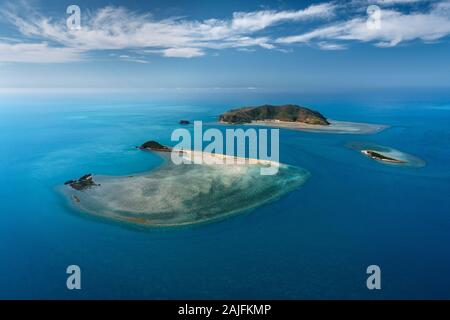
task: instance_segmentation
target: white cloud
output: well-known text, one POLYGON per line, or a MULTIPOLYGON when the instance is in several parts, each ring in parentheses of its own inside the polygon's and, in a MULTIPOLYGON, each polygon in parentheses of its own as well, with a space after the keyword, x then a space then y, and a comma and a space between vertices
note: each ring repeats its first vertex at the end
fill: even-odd
MULTIPOLYGON (((254 51, 256 47, 290 53, 292 44, 303 43, 324 50, 341 50, 347 48, 350 41, 372 42, 379 47, 395 46, 399 43, 416 40, 431 42, 444 38, 450 34, 450 0, 433 1, 423 0, 354 0, 350 2, 332 1, 309 6, 301 10, 263 10, 251 12, 236 12, 228 19, 190 20, 186 18, 157 19, 152 14, 133 12, 125 8, 108 6, 93 12, 83 12, 82 29, 78 31, 68 31, 64 18, 58 20, 43 16, 28 7, 7 6, 0 10, 0 16, 20 33, 16 37, 0 34, 0 62, 70 62, 88 58, 90 53, 97 51, 128 52, 130 57, 115 55, 117 59, 140 63, 148 63, 146 56, 150 54, 156 54, 172 58, 192 58, 204 56, 212 50, 220 50, 232 48, 243 51, 254 51), (369 3, 377 3, 382 5, 381 30, 371 30, 366 26, 367 17, 366 10, 369 3), (305 28, 305 32, 294 35, 274 36, 273 27, 287 22, 297 24, 305 28), (426 2, 425 12, 414 11, 415 5, 405 12, 398 9, 396 5, 406 6, 419 2, 426 2), (343 14, 348 20, 340 20, 343 14), (308 30, 311 26, 316 29, 308 30)), ((285 34, 290 29, 282 29, 285 34)))
POLYGON ((64 63, 82 60, 82 55, 80 51, 72 48, 59 48, 51 47, 46 43, 36 43, 32 44, 22 43, 4 43, 0 42, 0 62, 14 62, 37 63, 64 63))
POLYGON ((121 7, 113 7, 109 6, 98 10, 92 14, 83 15, 81 31, 68 31, 64 20, 54 20, 29 10, 25 12, 13 8, 3 9, 1 14, 25 36, 35 38, 54 43, 58 46, 87 52, 97 50, 146 49, 161 53, 164 57, 184 57, 189 58, 203 56, 205 49, 217 49, 251 47, 259 46, 268 49, 275 48, 268 37, 253 37, 254 33, 282 22, 310 19, 321 19, 332 15, 334 7, 331 3, 313 5, 302 10, 292 11, 278 11, 266 10, 246 13, 242 12, 234 13, 232 18, 227 20, 210 19, 202 21, 174 18, 158 20, 148 13, 136 13, 121 7))
POLYGON ((261 30, 275 24, 285 21, 296 21, 305 20, 313 18, 327 18, 334 15, 335 5, 330 3, 322 3, 324 4, 313 5, 303 10, 293 11, 280 11, 280 12, 269 10, 248 13, 242 12, 233 13, 233 18, 231 25, 232 29, 237 30, 243 30, 247 32, 261 30))
POLYGON ((164 57, 176 57, 189 58, 202 56, 205 54, 201 49, 197 48, 170 48, 162 51, 164 57))
POLYGON ((317 44, 319 48, 323 50, 334 51, 339 50, 343 50, 347 48, 345 45, 336 43, 332 43, 323 41, 324 42, 320 42, 317 44))
POLYGON ((242 52, 246 52, 251 53, 256 51, 255 49, 247 48, 238 48, 237 50, 242 52))
POLYGON ((309 43, 316 41, 352 41, 373 42, 380 47, 391 47, 403 42, 418 40, 429 42, 438 40, 450 35, 450 2, 441 2, 433 6, 429 11, 424 13, 418 12, 413 12, 406 14, 393 10, 382 10, 381 15, 381 25, 380 29, 371 29, 367 27, 367 17, 354 18, 343 22, 336 22, 327 26, 318 28, 312 31, 298 35, 278 38, 275 42, 280 44, 309 43))
MULTIPOLYGON (((147 60, 146 61, 145 57, 139 56, 141 57, 137 57, 123 54, 118 56, 120 60, 128 62, 140 63, 141 64, 147 64, 151 62, 147 60)), ((113 54, 112 56, 114 56, 113 54)))

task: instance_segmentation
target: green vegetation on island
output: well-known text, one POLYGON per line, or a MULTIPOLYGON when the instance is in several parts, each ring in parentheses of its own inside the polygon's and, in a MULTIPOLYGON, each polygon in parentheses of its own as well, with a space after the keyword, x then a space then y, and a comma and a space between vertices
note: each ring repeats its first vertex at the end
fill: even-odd
POLYGON ((144 143, 140 146, 136 148, 138 148, 142 150, 149 150, 163 152, 171 152, 172 149, 159 143, 155 141, 148 141, 144 143))
POLYGON ((253 121, 271 121, 294 122, 316 125, 330 125, 326 118, 319 112, 303 107, 296 105, 289 104, 287 105, 278 106, 270 105, 265 105, 254 107, 245 107, 231 110, 226 112, 220 116, 219 120, 226 123, 235 124, 251 123, 253 121))

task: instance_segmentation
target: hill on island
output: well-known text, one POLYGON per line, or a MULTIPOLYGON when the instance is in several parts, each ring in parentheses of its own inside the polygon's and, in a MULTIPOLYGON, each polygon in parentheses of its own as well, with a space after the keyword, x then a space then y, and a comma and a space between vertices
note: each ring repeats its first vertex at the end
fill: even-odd
POLYGON ((272 105, 265 105, 253 107, 244 107, 228 111, 221 115, 219 119, 220 121, 232 124, 247 123, 254 121, 276 120, 290 122, 300 122, 308 124, 321 125, 328 125, 330 124, 322 114, 314 110, 296 105, 289 104, 289 105, 276 106, 272 105))

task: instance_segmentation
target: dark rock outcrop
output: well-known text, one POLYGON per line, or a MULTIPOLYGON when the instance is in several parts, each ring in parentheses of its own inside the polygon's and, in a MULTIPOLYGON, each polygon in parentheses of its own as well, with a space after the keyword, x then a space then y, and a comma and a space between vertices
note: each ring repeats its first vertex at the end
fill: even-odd
POLYGON ((362 153, 371 158, 376 160, 393 163, 397 163, 401 164, 406 163, 405 161, 389 157, 378 152, 371 150, 362 150, 362 153))
POLYGON ((77 179, 79 180, 70 180, 65 182, 64 184, 69 186, 76 190, 80 191, 89 188, 93 186, 100 186, 94 182, 92 174, 87 174, 77 179))
POLYGON ((163 152, 171 152, 171 148, 170 148, 159 143, 155 141, 147 141, 139 147, 139 149, 144 150, 149 150, 163 152))
POLYGON ((316 111, 296 105, 287 105, 277 106, 269 105, 265 105, 254 107, 245 107, 237 109, 233 109, 221 115, 219 119, 220 121, 232 124, 247 123, 254 121, 276 120, 290 122, 300 122, 308 124, 323 125, 328 125, 330 124, 322 114, 316 111))

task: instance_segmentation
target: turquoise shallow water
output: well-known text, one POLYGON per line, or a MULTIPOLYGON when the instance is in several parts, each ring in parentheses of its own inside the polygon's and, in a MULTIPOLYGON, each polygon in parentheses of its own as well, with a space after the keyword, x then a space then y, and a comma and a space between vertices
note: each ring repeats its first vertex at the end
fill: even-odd
POLYGON ((60 98, 30 99, 9 97, 0 103, 0 152, 1 199, 0 232, 0 298, 288 298, 450 298, 450 258, 447 253, 450 236, 450 164, 450 115, 447 100, 428 102, 425 98, 412 104, 399 100, 375 103, 365 100, 340 97, 331 102, 312 97, 294 99, 294 103, 306 102, 333 119, 388 124, 391 128, 375 135, 359 135, 325 134, 280 130, 280 162, 307 169, 311 176, 305 184, 279 199, 240 215, 210 224, 174 229, 141 230, 76 212, 68 206, 57 190, 63 182, 88 172, 106 176, 120 176, 141 173, 161 165, 162 161, 157 155, 137 151, 134 147, 151 138, 170 145, 170 134, 180 119, 203 120, 209 123, 221 112, 230 108, 229 102, 155 103, 150 98, 137 102, 127 96, 112 102, 99 97, 67 100, 60 98), (423 168, 386 166, 361 155, 347 145, 354 141, 390 147, 421 158, 427 163, 423 168), (382 291, 373 292, 366 289, 366 267, 372 264, 380 265, 382 272, 382 291), (78 264, 82 271, 82 291, 66 290, 66 266, 78 264))
POLYGON ((277 167, 277 173, 273 175, 262 175, 261 170, 265 166, 254 164, 173 164, 168 154, 162 154, 168 158, 164 164, 148 172, 129 176, 93 176, 94 185, 82 190, 77 190, 68 185, 61 186, 61 193, 66 197, 68 204, 73 206, 77 210, 110 220, 117 221, 140 227, 176 227, 216 222, 240 213, 247 212, 271 201, 275 201, 305 183, 310 175, 306 170, 282 164, 277 167))

